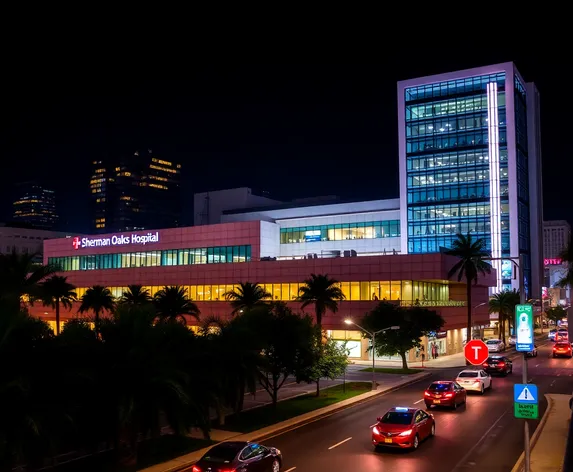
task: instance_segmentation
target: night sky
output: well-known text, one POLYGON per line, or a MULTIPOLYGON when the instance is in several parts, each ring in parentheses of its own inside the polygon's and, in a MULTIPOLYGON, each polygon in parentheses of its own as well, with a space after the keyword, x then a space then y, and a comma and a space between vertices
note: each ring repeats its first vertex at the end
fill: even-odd
POLYGON ((33 57, 16 54, 5 59, 4 78, 3 126, 0 135, 3 167, 0 176, 0 199, 6 219, 12 183, 36 178, 56 190, 63 227, 78 231, 89 231, 89 188, 90 162, 100 157, 150 148, 160 157, 182 163, 185 201, 191 216, 192 194, 201 191, 246 186, 270 190, 279 199, 334 194, 346 199, 398 197, 397 113, 396 84, 398 80, 505 61, 515 61, 526 81, 535 81, 541 93, 545 219, 573 219, 573 194, 570 190, 569 151, 570 121, 561 114, 563 95, 554 82, 554 61, 544 54, 532 54, 528 44, 521 49, 499 49, 493 54, 480 47, 468 53, 420 57, 406 61, 407 53, 394 47, 391 54, 328 54, 288 57, 268 64, 263 53, 257 61, 239 62, 240 56, 220 57, 216 65, 181 54, 173 54, 160 60, 120 50, 104 53, 89 49, 72 59, 40 48, 33 57))

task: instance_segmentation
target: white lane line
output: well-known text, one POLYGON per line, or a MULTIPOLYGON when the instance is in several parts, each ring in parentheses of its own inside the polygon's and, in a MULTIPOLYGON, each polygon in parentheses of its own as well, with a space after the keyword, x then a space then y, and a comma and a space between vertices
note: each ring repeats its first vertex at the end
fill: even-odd
POLYGON ((297 467, 292 467, 288 469, 283 472, 291 472, 295 470, 296 468, 297 467))
POLYGON ((534 367, 538 367, 542 364, 538 364, 534 367))
POLYGON ((343 444, 352 439, 352 437, 349 437, 339 442, 328 448, 328 450, 331 450, 343 444))
POLYGON ((550 387, 553 387, 556 381, 555 379, 550 385, 550 387))
POLYGON ((417 404, 425 400, 423 399, 421 399, 417 401, 412 404, 417 404))

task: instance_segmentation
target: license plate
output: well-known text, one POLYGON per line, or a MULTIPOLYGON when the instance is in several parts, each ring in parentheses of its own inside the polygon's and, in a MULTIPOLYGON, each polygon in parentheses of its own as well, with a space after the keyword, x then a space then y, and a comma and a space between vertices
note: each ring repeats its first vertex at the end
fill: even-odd
POLYGON ((440 404, 441 402, 441 400, 434 400, 433 403, 436 404, 440 404))
POLYGON ((385 438, 385 443, 392 443, 392 438, 385 438))

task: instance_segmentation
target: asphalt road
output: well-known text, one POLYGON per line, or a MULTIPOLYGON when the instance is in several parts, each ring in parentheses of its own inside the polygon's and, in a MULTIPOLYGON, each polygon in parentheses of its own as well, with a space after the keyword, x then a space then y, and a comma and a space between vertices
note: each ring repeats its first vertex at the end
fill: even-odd
MULTIPOLYGON (((511 470, 523 449, 523 421, 513 418, 513 383, 521 383, 522 360, 516 359, 514 363, 514 374, 504 378, 494 378, 493 389, 482 396, 469 394, 467 404, 456 411, 432 410, 436 420, 436 437, 426 441, 414 452, 395 450, 375 452, 371 444, 370 427, 376 422, 376 418, 394 406, 423 406, 423 391, 430 381, 453 379, 460 368, 436 370, 431 379, 419 382, 390 393, 370 402, 359 405, 269 439, 264 444, 277 447, 283 452, 284 461, 283 472, 304 472, 330 470, 338 472, 364 470, 382 470, 386 472, 460 472, 468 470, 486 470, 490 472, 506 472, 511 470)), ((550 359, 550 345, 539 348, 539 356, 528 361, 530 382, 538 385, 540 393, 540 418, 545 411, 546 402, 542 395, 546 393, 558 393, 571 394, 573 390, 573 361, 568 359, 550 359)), ((538 420, 529 424, 532 433, 537 426, 538 420)))

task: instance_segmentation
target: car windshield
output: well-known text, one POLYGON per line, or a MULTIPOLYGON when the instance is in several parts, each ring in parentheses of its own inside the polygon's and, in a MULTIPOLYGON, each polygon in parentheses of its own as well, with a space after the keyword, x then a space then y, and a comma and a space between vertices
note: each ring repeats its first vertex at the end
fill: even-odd
POLYGON ((212 448, 202 459, 211 462, 225 463, 229 463, 233 461, 238 453, 245 447, 245 444, 235 443, 222 443, 212 448))
POLYGON ((478 373, 476 372, 462 372, 457 376, 460 378, 468 378, 477 377, 478 375, 478 373))
POLYGON ((429 390, 432 391, 437 391, 439 392, 444 391, 449 391, 451 388, 451 384, 447 383, 434 383, 429 386, 429 390))
POLYGON ((501 342, 498 340, 490 340, 486 341, 486 344, 498 344, 501 342))
POLYGON ((555 346, 559 348, 565 348, 569 347, 569 344, 565 343, 556 343, 555 346))
POLYGON ((386 424, 390 424, 407 425, 411 424, 413 414, 408 412, 389 412, 384 415, 380 423, 386 424))

